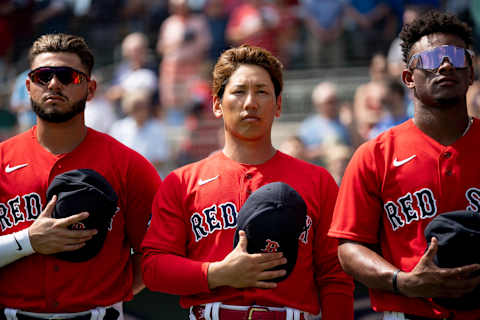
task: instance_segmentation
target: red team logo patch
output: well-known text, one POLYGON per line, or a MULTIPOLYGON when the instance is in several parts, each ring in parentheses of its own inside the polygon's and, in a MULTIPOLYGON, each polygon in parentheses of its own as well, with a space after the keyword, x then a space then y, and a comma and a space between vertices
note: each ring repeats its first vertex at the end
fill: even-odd
POLYGON ((85 230, 86 228, 85 224, 81 222, 77 222, 77 223, 72 224, 70 228, 72 229, 70 230, 85 230))
POLYGON ((262 252, 268 252, 270 253, 274 252, 278 252, 280 245, 277 241, 273 241, 269 239, 266 239, 266 245, 264 249, 261 249, 262 252))

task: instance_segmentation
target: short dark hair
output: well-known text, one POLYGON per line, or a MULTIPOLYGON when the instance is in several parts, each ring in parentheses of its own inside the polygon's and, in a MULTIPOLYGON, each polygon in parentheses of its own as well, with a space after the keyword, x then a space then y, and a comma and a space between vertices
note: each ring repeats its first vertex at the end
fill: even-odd
POLYGON ((424 36, 436 33, 440 33, 456 35, 463 40, 468 48, 472 46, 472 29, 453 14, 445 12, 441 12, 436 10, 429 10, 409 24, 405 24, 402 29, 399 36, 402 41, 401 46, 402 47, 403 61, 407 64, 410 57, 410 52, 413 45, 424 36))
POLYGON ((283 65, 274 55, 267 50, 262 48, 248 45, 242 45, 242 46, 229 49, 222 53, 214 67, 212 89, 213 95, 222 98, 227 83, 230 77, 240 65, 247 64, 260 66, 266 70, 269 74, 273 83, 276 97, 277 97, 281 94, 283 87, 283 65))
POLYGON ((87 68, 89 77, 90 76, 94 65, 94 57, 84 38, 68 34, 59 33, 57 34, 48 34, 40 36, 33 44, 29 51, 29 61, 31 66, 36 56, 37 56, 43 53, 54 52, 62 52, 73 53, 79 56, 82 64, 87 68))

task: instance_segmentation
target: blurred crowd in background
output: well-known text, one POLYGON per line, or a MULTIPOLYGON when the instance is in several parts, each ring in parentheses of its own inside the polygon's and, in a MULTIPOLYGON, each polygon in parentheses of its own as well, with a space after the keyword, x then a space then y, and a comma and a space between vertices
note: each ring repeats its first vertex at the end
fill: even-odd
MULTIPOLYGON (((201 159, 223 147, 223 120, 214 118, 211 109, 210 73, 217 58, 226 48, 246 43, 265 47, 277 55, 286 67, 283 114, 274 126, 274 134, 280 133, 274 143, 280 150, 294 156, 326 167, 339 184, 350 157, 359 145, 383 131, 412 117, 413 107, 410 95, 401 81, 401 72, 404 67, 398 34, 403 24, 411 21, 426 10, 433 8, 454 12, 474 29, 474 51, 478 52, 480 44, 480 0, 206 0, 0 0, 0 141, 31 127, 36 121, 24 83, 28 70, 28 49, 36 37, 46 33, 71 33, 84 37, 95 54, 96 62, 93 77, 98 83, 95 99, 87 103, 85 115, 88 126, 109 134, 142 154, 153 163, 163 178, 174 168, 201 159), (293 99, 300 94, 304 100, 293 99)), ((476 81, 468 93, 468 107, 472 116, 480 117, 480 81, 476 81)), ((356 319, 362 312, 369 313, 368 301, 362 306, 356 300, 356 319)), ((149 309, 145 296, 139 309, 149 309)), ((480 66, 480 59, 474 58, 476 66, 480 66)), ((158 308, 158 298, 152 309, 158 308)))
MULTIPOLYGON (((308 90, 309 106, 297 113, 296 124, 278 144, 279 149, 294 156, 325 166, 340 183, 345 166, 356 147, 394 125, 412 117, 413 107, 409 94, 401 83, 402 57, 398 35, 401 27, 430 7, 454 12, 474 29, 476 46, 480 43, 480 0, 466 0, 253 0, 0 0, 0 141, 36 124, 24 83, 28 69, 27 55, 29 47, 35 38, 45 33, 62 32, 83 36, 95 54, 96 64, 93 76, 99 85, 95 99, 87 103, 86 123, 93 128, 109 134, 141 153, 154 164, 163 177, 174 168, 200 159, 222 147, 222 121, 214 118, 211 109, 210 76, 213 64, 222 51, 229 47, 247 43, 265 47, 277 55, 285 65, 287 86, 290 72, 305 73, 306 77, 310 70, 337 70, 348 73, 349 68, 364 67, 363 81, 346 95, 341 82, 319 76, 308 90)), ((480 114, 480 85, 476 82, 469 92, 469 105, 472 115, 480 114)), ((296 105, 284 105, 284 110, 295 113, 296 105)))

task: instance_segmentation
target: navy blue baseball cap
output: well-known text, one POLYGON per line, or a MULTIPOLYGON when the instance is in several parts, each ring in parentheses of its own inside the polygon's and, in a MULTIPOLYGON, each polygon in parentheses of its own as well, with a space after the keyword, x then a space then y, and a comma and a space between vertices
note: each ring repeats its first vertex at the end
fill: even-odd
MULTIPOLYGON (((424 234, 427 241, 427 249, 430 244, 432 237, 438 238, 438 250, 434 259, 435 264, 443 268, 451 268, 480 263, 480 251, 476 249, 476 244, 480 244, 480 214, 476 212, 459 210, 443 213, 431 220, 424 231, 424 234)), ((475 290, 459 298, 438 298, 432 299, 437 303, 450 309, 467 310, 480 308, 480 287, 477 287, 475 290)))
POLYGON ((237 245, 239 240, 238 232, 243 229, 246 233, 247 239, 247 251, 251 253, 274 252, 282 252, 287 260, 286 264, 275 267, 271 270, 278 270, 283 269, 287 272, 285 276, 274 279, 270 281, 278 282, 286 279, 292 271, 296 263, 298 251, 299 239, 300 234, 305 230, 307 207, 304 200, 297 191, 287 184, 282 182, 273 182, 265 185, 258 189, 250 195, 241 209, 238 215, 238 222, 236 231, 234 237, 234 249, 237 245))
POLYGON ((55 207, 51 215, 55 218, 63 218, 83 212, 89 212, 89 216, 85 219, 73 225, 69 226, 70 229, 95 229, 99 232, 93 236, 83 247, 74 251, 66 251, 57 253, 56 256, 61 259, 73 262, 80 262, 88 260, 92 258, 98 254, 102 248, 113 216, 117 210, 118 197, 110 183, 99 173, 91 169, 76 169, 57 175, 50 184, 47 190, 47 201, 50 201, 53 196, 57 194, 57 199, 55 207))

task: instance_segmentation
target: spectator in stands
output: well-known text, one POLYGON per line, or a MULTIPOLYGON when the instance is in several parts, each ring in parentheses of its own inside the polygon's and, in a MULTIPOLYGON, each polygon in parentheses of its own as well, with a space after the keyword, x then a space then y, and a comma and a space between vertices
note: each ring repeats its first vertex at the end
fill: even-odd
POLYGON ((284 67, 288 69, 298 63, 305 64, 298 59, 304 59, 304 49, 302 43, 302 19, 300 5, 294 0, 276 0, 275 3, 276 4, 280 22, 277 29, 275 39, 275 45, 278 51, 278 56, 284 67))
POLYGON ((308 53, 305 58, 311 66, 338 66, 345 62, 345 52, 344 39, 342 39, 344 18, 345 5, 342 1, 334 0, 324 0, 320 1, 314 0, 302 0, 301 3, 305 21, 308 53))
POLYGON ((278 149, 278 150, 293 157, 303 160, 308 161, 305 145, 299 136, 295 135, 288 136, 280 145, 278 149))
POLYGON ((10 97, 9 106, 10 111, 16 115, 17 119, 17 128, 18 132, 22 132, 27 130, 33 126, 36 122, 36 116, 31 107, 30 97, 26 88, 25 84, 26 78, 27 80, 29 70, 27 70, 16 76, 14 84, 11 93, 10 97))
POLYGON ((213 100, 212 101, 211 86, 210 74, 204 74, 203 79, 195 83, 192 88, 192 95, 193 97, 191 105, 187 109, 184 128, 185 136, 179 143, 174 162, 176 167, 182 166, 204 158, 214 152, 219 150, 223 145, 224 134, 223 129, 223 123, 221 119, 217 119, 211 111, 213 100))
POLYGON ((93 98, 86 102, 86 106, 84 114, 85 118, 85 124, 89 127, 101 132, 106 133, 110 131, 112 125, 118 119, 117 112, 114 105, 105 97, 106 89, 102 75, 96 72, 92 77, 97 83, 97 89, 93 98))
POLYGON ((369 139, 375 138, 379 134, 384 131, 409 119, 409 117, 407 114, 407 109, 405 95, 406 95, 404 87, 400 80, 394 79, 385 80, 385 86, 387 87, 388 93, 386 94, 385 103, 386 110, 385 114, 377 124, 373 127, 369 133, 369 139))
POLYGON ((347 0, 346 15, 348 16, 350 24, 348 25, 349 35, 349 42, 352 46, 349 51, 353 59, 364 60, 369 60, 374 52, 386 52, 390 43, 396 35, 397 27, 398 22, 395 15, 386 1, 382 0, 347 0))
MULTIPOLYGON (((480 119, 480 80, 478 79, 477 78, 469 88, 467 92, 467 106, 469 115, 476 118, 480 119)), ((479 62, 480 58, 479 57, 475 57, 476 64, 474 69, 478 71, 479 62)))
POLYGON ((20 67, 23 69, 17 68, 16 64, 26 62, 28 48, 31 44, 31 40, 33 36, 33 10, 35 4, 35 0, 24 0, 20 1, 16 0, 0 0, 0 18, 3 22, 2 25, 8 29, 1 31, 8 31, 6 32, 0 32, 2 35, 1 42, 2 40, 2 46, 9 44, 8 49, 8 54, 6 57, 5 68, 10 72, 12 67, 14 73, 22 71, 25 66, 20 67))
POLYGON ((350 144, 350 139, 348 131, 339 121, 339 100, 336 85, 330 82, 320 82, 314 89, 312 93, 312 102, 315 114, 306 118, 300 126, 298 134, 300 138, 305 145, 307 152, 307 158, 311 161, 318 161, 323 164, 326 150, 326 145, 339 143, 346 144, 350 144))
MULTIPOLYGON (((477 71, 480 70, 480 57, 478 53, 474 51, 476 54, 473 58, 473 67, 476 72, 474 82, 469 88, 467 92, 467 106, 469 115, 476 118, 480 119, 480 73, 477 71)), ((473 15, 478 15, 479 20, 480 18, 480 2, 475 6, 472 1, 471 10, 473 15), (473 12, 474 8, 479 11, 476 13, 473 12)), ((473 44, 475 44, 475 27, 473 27, 472 32, 474 37, 473 44)), ((479 31, 480 31, 480 19, 478 27, 479 31)), ((477 45, 480 45, 478 42, 477 45)))
POLYGON ((277 55, 279 53, 276 44, 277 31, 281 23, 280 16, 278 9, 273 2, 269 2, 265 0, 245 0, 243 4, 233 9, 228 24, 226 32, 227 38, 232 45, 237 46, 243 44, 247 44, 262 47, 277 55))
POLYGON ((146 31, 146 21, 147 23, 146 15, 148 11, 149 7, 149 0, 123 0, 125 3, 124 7, 122 11, 122 18, 124 21, 124 27, 130 32, 142 32, 142 33, 146 31))
POLYGON ((339 186, 344 173, 344 172, 353 153, 352 147, 344 144, 337 143, 327 146, 325 156, 325 167, 330 173, 336 181, 339 186))
POLYGON ((117 121, 113 124, 110 131, 110 135, 141 154, 154 165, 157 170, 163 178, 166 174, 166 165, 170 155, 170 148, 167 139, 167 130, 164 124, 159 120, 153 116, 153 108, 151 91, 138 89, 137 90, 129 91, 122 97, 122 105, 127 117, 117 121))
POLYGON ((191 103, 192 98, 190 94, 191 85, 196 81, 203 71, 211 41, 211 36, 207 21, 204 15, 192 13, 187 0, 169 0, 170 10, 171 14, 162 24, 159 33, 156 49, 162 60, 160 67, 160 89, 162 106, 165 110, 167 123, 177 125, 183 125, 186 107, 191 103))
POLYGON ((157 70, 156 61, 150 51, 148 39, 144 33, 140 32, 134 32, 125 36, 122 42, 121 47, 122 60, 115 69, 113 77, 113 84, 119 84, 124 77, 133 71, 144 68, 145 69, 149 69, 153 71, 157 70))
POLYGON ((7 3, 4 1, 0 3, 0 81, 4 81, 8 79, 11 67, 11 56, 14 40, 10 26, 9 20, 7 16, 7 3))
POLYGON ((114 63, 114 48, 121 41, 124 22, 122 19, 122 13, 126 4, 126 0, 89 0, 88 9, 86 13, 82 24, 79 29, 94 49, 97 65, 102 66, 108 65, 114 63))
POLYGON ((209 61, 213 64, 224 50, 228 49, 225 32, 228 21, 228 15, 225 9, 224 0, 206 0, 204 10, 208 23, 212 39, 209 50, 208 57, 209 61))
POLYGON ((370 80, 373 81, 383 81, 389 78, 390 76, 388 72, 388 67, 387 60, 385 55, 381 53, 375 53, 370 60, 369 69, 370 80))
POLYGON ((372 81, 365 84, 358 86, 355 91, 353 105, 353 119, 351 131, 352 141, 352 146, 355 148, 364 142, 370 139, 371 129, 378 125, 388 111, 386 107, 388 100, 388 88, 384 81, 372 81))
POLYGON ((33 22, 35 31, 38 36, 49 33, 63 33, 68 32, 70 23, 72 16, 72 1, 68 0, 35 0, 35 4, 33 18, 33 22))
POLYGON ((158 36, 158 32, 163 21, 169 16, 168 1, 164 0, 147 0, 147 8, 144 16, 145 24, 145 32, 150 40, 150 43, 155 43, 158 36))
POLYGON ((6 108, 0 106, 0 142, 5 140, 17 134, 17 128, 16 130, 17 123, 17 119, 15 114, 6 108))
POLYGON ((470 7, 468 12, 470 13, 472 21, 472 27, 474 42, 473 40, 475 50, 479 52, 480 44, 480 2, 476 1, 471 1, 470 3, 470 7))
POLYGON ((151 90, 156 92, 158 89, 158 78, 154 64, 153 57, 149 54, 148 39, 144 33, 136 32, 128 35, 124 38, 121 45, 122 61, 115 67, 111 86, 106 93, 106 97, 111 103, 119 104, 123 96, 124 92, 138 88, 151 90))
POLYGON ((229 15, 233 12, 234 9, 242 4, 243 4, 244 0, 222 0, 225 8, 226 13, 229 15))

